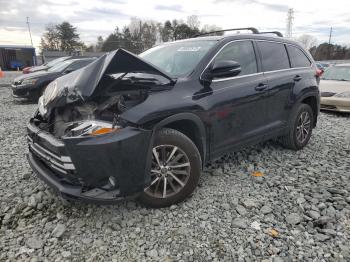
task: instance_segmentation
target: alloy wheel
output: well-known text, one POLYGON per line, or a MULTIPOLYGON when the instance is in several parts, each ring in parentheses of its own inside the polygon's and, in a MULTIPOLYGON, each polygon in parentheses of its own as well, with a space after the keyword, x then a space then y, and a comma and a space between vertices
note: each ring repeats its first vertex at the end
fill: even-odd
POLYGON ((190 162, 188 157, 184 151, 180 148, 176 146, 172 145, 160 145, 153 148, 152 153, 151 178, 151 183, 149 187, 145 189, 145 193, 152 197, 159 198, 167 198, 177 194, 180 190, 184 188, 190 176, 190 162))
POLYGON ((296 135, 297 139, 300 144, 304 143, 307 139, 311 130, 311 121, 309 113, 307 111, 303 111, 300 115, 297 126, 296 131, 296 135))

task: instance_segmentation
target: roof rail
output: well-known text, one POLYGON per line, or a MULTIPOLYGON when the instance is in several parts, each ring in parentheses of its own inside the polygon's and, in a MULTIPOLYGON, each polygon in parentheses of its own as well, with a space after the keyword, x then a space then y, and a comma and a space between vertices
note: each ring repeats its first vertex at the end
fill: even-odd
POLYGON ((281 32, 277 31, 266 31, 264 32, 259 32, 259 34, 274 34, 280 37, 283 37, 283 34, 281 32))
POLYGON ((245 30, 249 30, 252 31, 253 34, 259 34, 259 32, 256 28, 252 27, 248 27, 244 28, 236 28, 221 30, 208 32, 195 35, 195 37, 197 37, 211 34, 224 32, 231 31, 245 30))

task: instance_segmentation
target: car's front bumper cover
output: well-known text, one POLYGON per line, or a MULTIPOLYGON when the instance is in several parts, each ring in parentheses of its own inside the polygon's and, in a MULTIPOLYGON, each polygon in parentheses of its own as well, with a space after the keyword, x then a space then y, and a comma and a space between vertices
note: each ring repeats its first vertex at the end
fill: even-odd
POLYGON ((20 98, 27 98, 31 96, 36 90, 34 86, 30 85, 17 85, 11 84, 12 92, 13 97, 20 98))
POLYGON ((340 112, 345 112, 350 113, 350 100, 349 98, 345 98, 337 97, 331 96, 333 97, 321 97, 321 102, 320 100, 321 106, 320 104, 321 110, 335 111, 340 112))
POLYGON ((144 130, 136 128, 127 127, 114 134, 108 134, 94 137, 74 138, 68 138, 59 140, 49 133, 39 129, 31 120, 27 126, 29 149, 28 160, 32 168, 38 176, 41 179, 61 195, 64 199, 83 200, 90 202, 111 203, 127 197, 131 197, 143 192, 144 188, 149 184, 149 177, 150 161, 148 161, 150 153, 150 147, 152 132, 148 130, 144 130), (114 186, 109 183, 111 176, 115 182, 114 186))

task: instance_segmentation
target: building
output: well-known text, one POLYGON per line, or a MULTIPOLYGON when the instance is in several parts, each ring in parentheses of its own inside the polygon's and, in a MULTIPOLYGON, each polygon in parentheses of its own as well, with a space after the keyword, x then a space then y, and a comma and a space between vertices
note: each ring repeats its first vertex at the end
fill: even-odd
POLYGON ((13 70, 22 69, 23 67, 32 66, 36 64, 36 57, 35 48, 31 46, 9 45, 0 45, 0 67, 4 70, 13 70))

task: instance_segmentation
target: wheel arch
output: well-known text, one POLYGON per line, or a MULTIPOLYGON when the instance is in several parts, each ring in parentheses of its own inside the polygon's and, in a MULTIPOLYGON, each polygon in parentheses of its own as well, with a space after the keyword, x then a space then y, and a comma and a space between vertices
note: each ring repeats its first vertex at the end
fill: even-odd
POLYGON ((154 132, 163 128, 171 128, 180 132, 184 134, 193 141, 197 148, 201 156, 202 160, 202 167, 205 163, 207 158, 207 147, 205 126, 200 118, 194 114, 190 113, 178 113, 180 114, 173 115, 166 118, 157 123, 153 128, 154 132))
POLYGON ((314 120, 313 127, 316 127, 317 122, 317 118, 319 111, 319 101, 315 95, 310 95, 308 96, 303 97, 300 99, 300 103, 306 104, 310 106, 313 112, 314 120))

